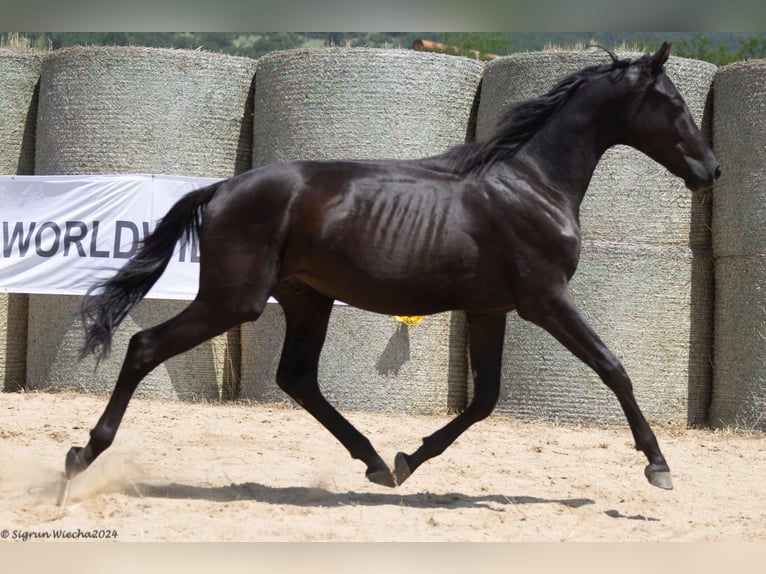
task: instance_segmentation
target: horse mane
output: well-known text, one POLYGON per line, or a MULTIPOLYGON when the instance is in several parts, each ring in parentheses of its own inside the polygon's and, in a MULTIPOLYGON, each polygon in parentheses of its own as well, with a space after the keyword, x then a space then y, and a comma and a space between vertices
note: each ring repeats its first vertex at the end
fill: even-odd
MULTIPOLYGON (((503 114, 492 135, 486 139, 473 143, 458 145, 437 158, 447 161, 451 169, 461 176, 485 170, 498 161, 509 159, 546 124, 549 119, 566 103, 580 86, 596 77, 618 70, 624 70, 634 62, 628 59, 618 59, 614 53, 602 47, 597 46, 609 55, 612 61, 606 64, 589 66, 562 79, 547 93, 534 99, 518 103, 503 114)), ((624 74, 619 74, 614 81, 619 81, 624 74)))

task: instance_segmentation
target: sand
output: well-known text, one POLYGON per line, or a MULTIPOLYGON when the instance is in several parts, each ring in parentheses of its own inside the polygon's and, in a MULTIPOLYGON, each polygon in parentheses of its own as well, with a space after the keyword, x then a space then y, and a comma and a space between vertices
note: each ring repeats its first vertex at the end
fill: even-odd
MULTIPOLYGON (((523 422, 495 415, 469 429, 445 453, 421 466, 404 484, 392 490, 366 481, 362 462, 351 459, 343 447, 306 412, 289 404, 191 403, 134 399, 113 445, 87 471, 72 481, 64 506, 56 504, 64 483, 63 462, 70 445, 83 445, 106 403, 106 397, 68 393, 3 393, 0 398, 0 527, 3 541, 98 538, 119 541, 759 541, 766 539, 766 497, 762 496, 766 467, 766 437, 762 433, 660 426, 654 428, 673 473, 675 489, 667 492, 649 485, 643 476, 644 454, 634 450, 628 426, 566 426, 543 422, 523 422)), ((397 451, 412 452, 422 439, 451 418, 360 412, 343 413, 367 435, 390 465, 397 451)))

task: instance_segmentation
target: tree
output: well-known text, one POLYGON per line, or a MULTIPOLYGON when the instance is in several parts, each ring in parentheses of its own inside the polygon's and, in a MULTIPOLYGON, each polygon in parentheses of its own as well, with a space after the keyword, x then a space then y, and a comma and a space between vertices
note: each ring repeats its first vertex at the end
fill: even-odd
POLYGON ((740 41, 740 47, 736 54, 736 59, 739 60, 762 58, 766 57, 766 36, 760 35, 762 36, 752 36, 740 41))

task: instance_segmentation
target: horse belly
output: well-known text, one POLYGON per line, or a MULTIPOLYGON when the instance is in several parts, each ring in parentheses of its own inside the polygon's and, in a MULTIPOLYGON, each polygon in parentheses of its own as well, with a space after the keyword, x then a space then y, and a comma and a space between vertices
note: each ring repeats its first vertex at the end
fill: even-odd
POLYGON ((449 285, 448 277, 432 269, 426 270, 416 262, 403 258, 392 257, 390 252, 373 250, 368 248, 349 253, 347 249, 340 252, 325 251, 309 265, 303 266, 297 277, 321 293, 354 306, 376 312, 392 314, 428 314, 445 310, 444 291, 449 285))
POLYGON ((513 309, 513 301, 510 288, 503 272, 498 266, 479 259, 467 243, 443 246, 441 250, 420 248, 416 245, 409 249, 391 249, 379 246, 356 244, 345 241, 341 249, 316 247, 317 256, 311 264, 303 266, 296 277, 323 294, 356 307, 380 313, 402 315, 425 315, 450 310, 513 309))

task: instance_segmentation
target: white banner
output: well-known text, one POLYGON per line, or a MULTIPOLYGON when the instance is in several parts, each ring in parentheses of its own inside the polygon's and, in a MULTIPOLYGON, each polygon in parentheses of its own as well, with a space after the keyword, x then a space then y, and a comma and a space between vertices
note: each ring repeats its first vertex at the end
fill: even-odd
MULTIPOLYGON (((220 179, 143 175, 87 176, 0 176, 0 291, 36 294, 64 294, 83 295, 95 282, 112 276, 136 250, 138 244, 182 195, 220 179)), ((161 278, 149 293, 147 297, 166 299, 193 299, 197 292, 199 272, 197 244, 191 242, 182 249, 178 244, 170 264, 161 278)))

